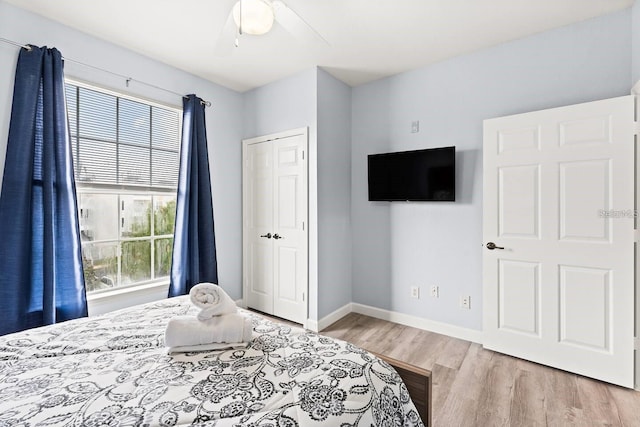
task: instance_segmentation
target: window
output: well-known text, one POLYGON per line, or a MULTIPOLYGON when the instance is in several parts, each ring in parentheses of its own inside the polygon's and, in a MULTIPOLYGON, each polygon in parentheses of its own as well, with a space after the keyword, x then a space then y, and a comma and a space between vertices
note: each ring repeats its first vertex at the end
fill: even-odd
POLYGON ((74 82, 68 81, 66 85, 66 96, 77 189, 82 251, 85 280, 88 292, 149 283, 166 279, 170 272, 176 203, 176 190, 178 181, 181 110, 122 95, 74 82))

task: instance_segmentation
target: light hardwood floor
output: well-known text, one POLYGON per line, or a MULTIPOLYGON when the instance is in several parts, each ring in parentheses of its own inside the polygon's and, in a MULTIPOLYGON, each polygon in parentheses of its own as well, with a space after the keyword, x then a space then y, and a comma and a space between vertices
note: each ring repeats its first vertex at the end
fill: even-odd
POLYGON ((440 427, 471 426, 475 427, 508 426, 640 426, 640 392, 626 389, 483 349, 481 345, 394 323, 352 313, 325 329, 320 333, 350 342, 370 351, 377 352, 421 367, 432 371, 433 391, 433 426, 440 427))

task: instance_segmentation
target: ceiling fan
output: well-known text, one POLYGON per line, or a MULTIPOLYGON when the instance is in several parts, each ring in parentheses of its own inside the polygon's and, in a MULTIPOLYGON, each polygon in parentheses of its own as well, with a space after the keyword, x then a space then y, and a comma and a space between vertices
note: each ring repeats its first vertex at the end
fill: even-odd
POLYGON ((228 17, 216 44, 215 50, 216 56, 224 56, 230 54, 232 49, 239 46, 240 36, 247 34, 257 36, 266 34, 271 30, 275 22, 297 39, 303 43, 329 43, 299 15, 280 0, 238 0, 233 7, 228 17))

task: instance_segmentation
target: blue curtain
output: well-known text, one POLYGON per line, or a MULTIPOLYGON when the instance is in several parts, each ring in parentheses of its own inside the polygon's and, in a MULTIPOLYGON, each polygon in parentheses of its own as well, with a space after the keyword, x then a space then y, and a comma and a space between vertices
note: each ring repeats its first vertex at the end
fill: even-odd
POLYGON ((187 294, 194 285, 203 282, 218 283, 216 250, 212 201, 205 119, 205 107, 201 99, 192 94, 183 99, 183 122, 177 202, 169 297, 187 294))
POLYGON ((22 48, 18 59, 0 203, 0 311, 2 318, 0 322, 0 335, 88 315, 83 274, 71 146, 66 115, 62 55, 55 49, 32 47, 30 51, 22 48))

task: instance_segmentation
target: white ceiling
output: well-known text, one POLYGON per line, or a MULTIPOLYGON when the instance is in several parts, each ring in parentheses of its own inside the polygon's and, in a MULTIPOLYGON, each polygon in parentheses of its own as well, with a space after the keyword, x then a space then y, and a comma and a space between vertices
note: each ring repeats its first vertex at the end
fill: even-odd
POLYGON ((245 91, 318 65, 348 84, 353 86, 416 68, 476 50, 629 7, 635 0, 284 0, 286 4, 300 15, 328 41, 330 45, 304 45, 276 25, 271 32, 263 36, 243 36, 230 57, 217 57, 213 55, 215 43, 236 0, 5 0, 10 3, 173 66, 238 91, 245 91))

